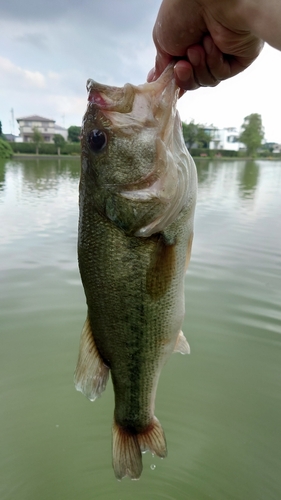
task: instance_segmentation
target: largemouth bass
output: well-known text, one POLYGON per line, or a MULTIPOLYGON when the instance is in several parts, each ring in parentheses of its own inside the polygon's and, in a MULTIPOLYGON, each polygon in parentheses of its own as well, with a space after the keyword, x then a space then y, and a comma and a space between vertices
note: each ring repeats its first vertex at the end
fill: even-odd
POLYGON ((184 316, 184 278, 192 246, 194 212, 196 200, 197 180, 195 165, 184 144, 181 123, 176 108, 178 91, 173 75, 173 67, 169 66, 156 82, 136 86, 128 84, 121 88, 107 86, 88 79, 88 105, 82 128, 82 156, 79 203, 80 209, 78 243, 79 266, 89 312, 81 335, 80 350, 75 376, 76 388, 93 401, 104 391, 110 371, 115 395, 115 404, 113 428, 113 469, 118 479, 128 476, 133 479, 139 478, 142 471, 142 452, 149 450, 161 458, 167 454, 164 432, 154 413, 156 388, 162 367, 172 352, 189 353, 189 346, 181 330, 184 316))

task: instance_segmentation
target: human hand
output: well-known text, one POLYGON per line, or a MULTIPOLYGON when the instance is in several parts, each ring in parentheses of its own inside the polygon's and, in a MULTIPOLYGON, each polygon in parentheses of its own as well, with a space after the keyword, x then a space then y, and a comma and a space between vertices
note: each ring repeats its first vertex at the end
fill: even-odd
POLYGON ((216 86, 221 81, 234 76, 249 66, 259 54, 263 46, 263 42, 246 28, 246 24, 240 17, 235 7, 226 0, 221 1, 226 13, 222 13, 217 7, 221 2, 201 0, 201 4, 195 0, 164 0, 162 4, 154 27, 153 36, 157 51, 155 67, 148 75, 148 81, 156 80, 165 68, 171 61, 176 59, 175 70, 176 83, 183 91, 196 89, 202 86, 216 86))

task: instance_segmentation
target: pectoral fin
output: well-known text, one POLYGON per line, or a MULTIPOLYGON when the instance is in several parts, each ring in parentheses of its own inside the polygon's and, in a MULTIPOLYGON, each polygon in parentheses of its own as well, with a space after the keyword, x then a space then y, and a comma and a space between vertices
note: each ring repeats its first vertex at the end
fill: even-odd
POLYGON ((174 350, 174 352, 178 352, 182 354, 190 354, 190 347, 182 331, 180 331, 177 340, 174 350))
POLYGON ((176 269, 176 249, 174 244, 167 244, 164 235, 158 234, 155 249, 151 256, 150 266, 147 271, 146 282, 146 287, 150 296, 153 300, 157 300, 163 296, 168 290, 176 269))
POLYGON ((76 369, 74 379, 76 389, 81 392, 89 399, 93 401, 100 396, 105 389, 109 374, 109 369, 103 362, 97 350, 94 339, 89 320, 87 316, 81 335, 79 355, 76 369))

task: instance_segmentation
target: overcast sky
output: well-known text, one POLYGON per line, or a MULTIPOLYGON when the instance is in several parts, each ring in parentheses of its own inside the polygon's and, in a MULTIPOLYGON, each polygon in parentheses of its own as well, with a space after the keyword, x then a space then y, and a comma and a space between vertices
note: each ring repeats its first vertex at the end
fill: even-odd
MULTIPOLYGON (((121 86, 128 82, 136 84, 143 83, 154 62, 155 51, 151 34, 159 6, 160 0, 40 0, 0 0, 0 120, 6 133, 19 132, 15 121, 13 130, 11 108, 16 118, 35 114, 54 119, 60 126, 80 125, 86 105, 86 79, 92 78, 102 83, 121 86)), ((261 114, 267 141, 281 142, 280 118, 281 114, 281 53, 267 46, 263 52, 249 69, 232 79, 222 83, 217 88, 201 89, 187 93, 180 99, 178 107, 183 120, 221 127, 228 126, 240 127, 245 116, 255 112, 261 114)))

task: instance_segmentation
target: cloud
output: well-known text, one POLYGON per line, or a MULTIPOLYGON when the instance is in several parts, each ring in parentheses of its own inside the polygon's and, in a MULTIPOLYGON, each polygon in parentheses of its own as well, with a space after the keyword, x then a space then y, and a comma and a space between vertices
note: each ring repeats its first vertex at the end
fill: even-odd
POLYGON ((35 20, 57 18, 63 15, 67 11, 77 8, 77 4, 81 6, 85 3, 85 0, 80 0, 80 2, 76 2, 75 0, 68 0, 66 5, 65 0, 49 0, 47 3, 43 0, 28 0, 28 2, 23 2, 20 0, 10 0, 7 2, 1 2, 0 7, 0 17, 3 19, 14 19, 23 21, 25 19, 34 21, 35 20))
POLYGON ((0 71, 1 75, 0 86, 4 87, 5 84, 9 86, 9 88, 22 89, 26 89, 30 90, 33 88, 37 89, 41 89, 46 87, 46 81, 44 75, 38 71, 31 71, 27 69, 22 68, 14 64, 8 59, 0 56, 0 71))
POLYGON ((25 33, 19 36, 16 36, 14 39, 20 43, 22 43, 30 45, 38 50, 47 50, 48 46, 48 40, 46 36, 44 34, 36 32, 34 33, 28 32, 30 33, 25 33))
POLYGON ((0 2, 0 17, 2 20, 19 21, 29 26, 35 23, 45 21, 49 22, 51 20, 58 24, 61 20, 65 20, 70 24, 81 27, 89 25, 93 27, 100 26, 104 28, 104 30, 121 34, 125 32, 135 32, 142 28, 146 29, 147 24, 153 23, 155 17, 160 4, 160 0, 143 0, 140 2, 137 0, 78 0, 50 0, 47 2, 44 0, 30 0, 26 3, 21 0, 9 0, 9 2, 0 2))
POLYGON ((34 71, 15 65, 8 59, 0 56, 0 91, 1 95, 5 93, 5 101, 0 100, 0 120, 2 121, 4 130, 7 134, 11 129, 11 108, 14 108, 15 118, 26 115, 37 114, 57 120, 57 124, 69 126, 75 124, 80 124, 86 108, 86 102, 87 98, 85 84, 86 83, 76 72, 71 70, 67 73, 60 73, 49 71, 42 73, 38 71, 34 71), (2 117, 6 118, 6 122, 2 117))

